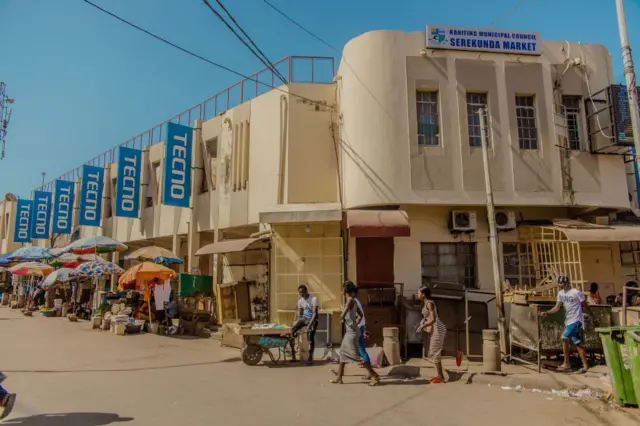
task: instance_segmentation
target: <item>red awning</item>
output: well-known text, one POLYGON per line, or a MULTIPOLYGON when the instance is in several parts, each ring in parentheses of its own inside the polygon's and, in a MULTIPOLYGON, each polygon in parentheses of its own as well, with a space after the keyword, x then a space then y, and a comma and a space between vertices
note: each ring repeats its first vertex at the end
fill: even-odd
POLYGON ((351 210, 346 212, 347 220, 347 227, 351 237, 406 237, 410 236, 410 227, 408 217, 406 212, 401 210, 351 210))

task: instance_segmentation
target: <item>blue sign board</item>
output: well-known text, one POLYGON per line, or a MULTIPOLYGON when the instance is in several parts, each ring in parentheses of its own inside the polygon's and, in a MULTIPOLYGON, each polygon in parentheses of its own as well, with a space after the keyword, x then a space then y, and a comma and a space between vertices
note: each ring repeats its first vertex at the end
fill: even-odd
POLYGON ((466 50, 499 53, 508 53, 522 55, 541 55, 541 42, 540 33, 530 32, 462 27, 458 27, 435 25, 426 25, 426 47, 436 49, 466 50))
POLYGON ((53 207, 52 233, 69 234, 72 232, 72 216, 74 205, 74 182, 58 180, 56 180, 53 207))
POLYGON ((18 242, 23 243, 30 242, 31 238, 31 217, 32 201, 30 200, 18 199, 17 204, 17 209, 14 233, 14 242, 18 242))
POLYGON ((48 239, 50 235, 50 216, 52 195, 51 192, 35 191, 33 200, 32 225, 31 237, 34 239, 48 239))
POLYGON ((119 148, 118 170, 116 188, 116 198, 115 215, 121 217, 138 218, 140 185, 141 179, 141 169, 142 151, 124 147, 119 148))
POLYGON ((99 227, 101 223, 101 217, 102 199, 104 180, 104 169, 99 167, 84 165, 83 170, 80 198, 80 209, 79 224, 85 226, 92 226, 99 227))
POLYGON ((191 182, 192 142, 193 128, 173 123, 167 123, 167 133, 165 139, 165 159, 163 187, 163 195, 162 204, 180 207, 190 207, 191 182))

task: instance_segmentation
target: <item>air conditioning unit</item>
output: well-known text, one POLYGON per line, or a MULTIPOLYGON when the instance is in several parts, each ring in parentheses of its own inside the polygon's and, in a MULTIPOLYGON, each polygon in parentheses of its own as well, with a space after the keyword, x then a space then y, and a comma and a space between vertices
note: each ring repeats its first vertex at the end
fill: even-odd
POLYGON ((504 211, 500 210, 495 212, 495 219, 496 229, 501 230, 511 230, 516 229, 517 225, 514 211, 504 211))
POLYGON ((451 212, 450 224, 450 228, 451 232, 475 232, 477 226, 477 222, 476 213, 471 211, 457 211, 455 210, 451 212))

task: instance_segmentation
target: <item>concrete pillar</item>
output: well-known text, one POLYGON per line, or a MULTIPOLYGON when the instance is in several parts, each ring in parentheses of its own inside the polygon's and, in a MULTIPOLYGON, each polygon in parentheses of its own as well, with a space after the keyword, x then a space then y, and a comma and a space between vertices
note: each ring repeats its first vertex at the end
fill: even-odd
POLYGON ((144 214, 146 207, 146 201, 149 182, 147 182, 147 173, 150 169, 149 158, 149 147, 147 147, 142 151, 141 164, 141 178, 140 180, 141 184, 139 202, 140 202, 139 211, 139 227, 140 233, 144 233, 144 214))
POLYGON ((188 257, 187 272, 191 273, 193 267, 199 264, 195 257, 195 253, 200 246, 200 240, 198 231, 197 220, 199 208, 199 203, 198 196, 201 181, 204 177, 204 163, 203 158, 204 142, 202 136, 202 124, 201 120, 196 120, 194 126, 194 131, 192 149, 191 197, 192 198, 188 231, 188 257))

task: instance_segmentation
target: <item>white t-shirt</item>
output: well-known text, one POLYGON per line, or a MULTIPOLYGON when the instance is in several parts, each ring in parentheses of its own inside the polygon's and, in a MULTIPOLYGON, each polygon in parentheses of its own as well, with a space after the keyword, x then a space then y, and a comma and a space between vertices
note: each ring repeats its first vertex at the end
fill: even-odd
POLYGON ((584 295, 577 289, 574 288, 567 291, 563 290, 560 291, 557 296, 557 301, 562 303, 566 314, 565 325, 568 326, 577 322, 584 324, 584 318, 582 304, 585 300, 584 295))
POLYGON ((364 311, 360 302, 357 298, 354 298, 354 300, 357 305, 362 313, 362 317, 360 322, 358 325, 358 327, 363 327, 365 326, 365 322, 364 311))
POLYGON ((309 295, 307 299, 300 297, 298 300, 297 307, 298 311, 303 308, 303 317, 311 319, 318 305, 317 299, 313 295, 309 295))

